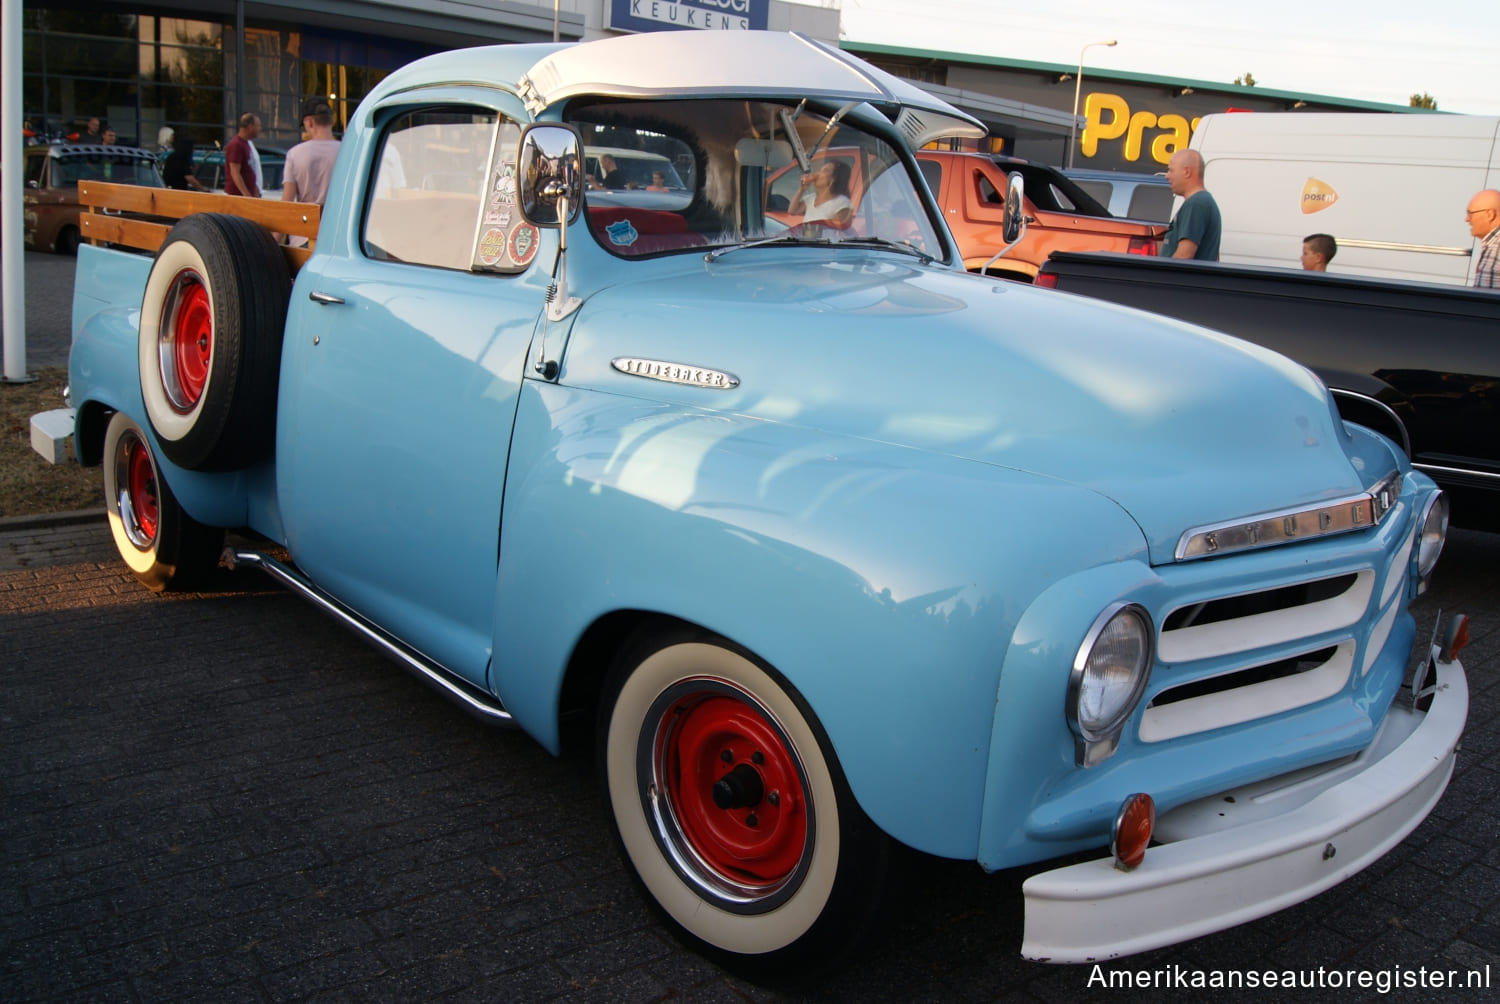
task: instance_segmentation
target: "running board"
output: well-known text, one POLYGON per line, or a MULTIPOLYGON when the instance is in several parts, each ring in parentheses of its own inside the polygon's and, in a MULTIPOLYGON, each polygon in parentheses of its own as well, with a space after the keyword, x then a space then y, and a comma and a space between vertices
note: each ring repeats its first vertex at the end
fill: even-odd
POLYGON ((320 589, 294 569, 263 553, 225 548, 220 562, 231 571, 243 565, 258 568, 292 590, 360 635, 447 697, 454 700, 479 719, 490 724, 513 725, 513 717, 498 700, 383 630, 320 589))

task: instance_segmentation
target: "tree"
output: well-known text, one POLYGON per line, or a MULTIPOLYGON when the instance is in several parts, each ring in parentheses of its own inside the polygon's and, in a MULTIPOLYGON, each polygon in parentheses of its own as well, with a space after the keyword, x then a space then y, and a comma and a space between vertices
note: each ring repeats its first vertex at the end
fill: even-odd
POLYGON ((1239 86, 1252 87, 1256 85, 1256 81, 1251 73, 1247 72, 1233 81, 1234 85, 1239 86))
POLYGON ((1419 94, 1412 94, 1409 99, 1409 105, 1412 107, 1433 110, 1438 110, 1438 105, 1436 99, 1425 91, 1419 94))

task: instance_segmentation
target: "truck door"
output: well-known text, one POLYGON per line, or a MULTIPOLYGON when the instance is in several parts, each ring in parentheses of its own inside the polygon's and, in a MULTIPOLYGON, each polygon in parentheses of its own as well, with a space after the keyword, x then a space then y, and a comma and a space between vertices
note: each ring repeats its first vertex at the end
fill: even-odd
MULTIPOLYGON (((503 481, 526 353, 542 306, 542 290, 523 275, 470 271, 481 217, 491 224, 510 214, 489 185, 491 151, 515 151, 520 127, 489 110, 431 106, 395 116, 362 155, 364 177, 345 186, 361 205, 336 207, 322 222, 328 253, 314 253, 294 284, 283 357, 276 451, 277 492, 291 558, 324 589, 458 674, 482 684, 490 652, 503 481)), ((511 234, 528 228, 521 265, 535 253, 536 231, 517 217, 505 220, 511 234)))

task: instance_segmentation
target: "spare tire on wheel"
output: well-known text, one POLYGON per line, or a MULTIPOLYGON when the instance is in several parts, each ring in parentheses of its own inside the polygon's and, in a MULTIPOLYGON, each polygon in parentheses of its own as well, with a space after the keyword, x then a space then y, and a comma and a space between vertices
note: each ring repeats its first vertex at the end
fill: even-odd
POLYGON ((185 469, 225 470, 243 467, 265 457, 272 447, 280 354, 291 284, 286 263, 268 230, 249 220, 225 214, 196 214, 176 223, 160 248, 147 281, 139 323, 139 374, 145 412, 165 457, 185 469))

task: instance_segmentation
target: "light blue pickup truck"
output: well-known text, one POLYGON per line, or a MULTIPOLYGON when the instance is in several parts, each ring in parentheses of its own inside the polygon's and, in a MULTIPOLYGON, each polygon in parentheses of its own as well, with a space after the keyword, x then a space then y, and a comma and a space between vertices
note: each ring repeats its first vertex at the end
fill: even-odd
POLYGON ((964 114, 851 56, 792 34, 684 32, 441 53, 389 75, 351 119, 310 255, 277 246, 266 227, 227 212, 187 216, 150 255, 87 245, 78 263, 71 382, 80 459, 102 465, 109 520, 121 557, 148 587, 183 588, 219 560, 226 527, 270 541, 224 559, 270 572, 474 711, 561 750, 570 720, 593 723, 601 783, 625 859, 675 932, 713 958, 760 978, 836 962, 878 916, 893 843, 997 869, 1068 857, 1025 881, 1027 958, 1074 962, 1137 952, 1230 926, 1312 896, 1371 863, 1420 823, 1447 785, 1468 702, 1454 646, 1418 638, 1407 604, 1424 589, 1446 535, 1445 499, 1386 439, 1340 420, 1324 386, 1303 367, 1251 344, 1131 310, 965 274, 911 150, 933 139, 981 132, 964 114), (767 216, 766 180, 794 163, 811 176, 796 200, 767 216), (605 163, 627 152, 660 168, 625 181, 605 163), (807 170, 832 150, 846 168, 807 170))

